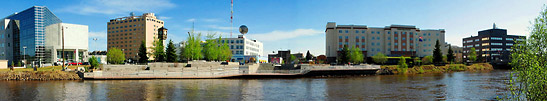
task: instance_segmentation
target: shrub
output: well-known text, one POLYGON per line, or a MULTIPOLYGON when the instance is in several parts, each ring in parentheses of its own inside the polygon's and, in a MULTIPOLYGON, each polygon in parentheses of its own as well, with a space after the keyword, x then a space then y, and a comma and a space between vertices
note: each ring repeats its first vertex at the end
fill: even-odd
POLYGON ((408 66, 406 63, 406 59, 402 56, 401 56, 399 61, 397 70, 399 74, 405 74, 407 70, 408 66))
POLYGON ((464 71, 466 69, 465 65, 461 64, 450 64, 448 70, 453 71, 464 71))

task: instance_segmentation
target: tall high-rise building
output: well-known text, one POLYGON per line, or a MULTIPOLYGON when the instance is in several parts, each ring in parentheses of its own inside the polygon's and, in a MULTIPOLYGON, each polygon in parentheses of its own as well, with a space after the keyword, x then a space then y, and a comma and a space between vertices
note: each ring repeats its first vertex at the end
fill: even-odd
POLYGON ((0 47, 5 45, 7 48, 0 49, 0 54, 12 54, 10 55, 0 56, 0 59, 6 59, 12 61, 28 60, 28 62, 39 61, 42 63, 52 63, 61 60, 62 32, 61 27, 65 29, 65 42, 72 45, 65 47, 65 53, 67 53, 67 60, 78 62, 85 58, 85 56, 77 54, 87 54, 88 46, 88 27, 85 25, 68 24, 64 23, 46 7, 42 6, 34 6, 21 12, 15 13, 6 17, 0 21, 1 28, 0 29, 0 41, 0 47))
MULTIPOLYGON (((138 50, 142 41, 145 41, 148 52, 152 52, 150 48, 155 40, 159 40, 159 38, 165 39, 166 37, 159 35, 159 29, 164 26, 164 21, 157 19, 154 13, 145 13, 141 16, 136 16, 132 15, 128 17, 125 17, 113 19, 107 22, 108 35, 107 46, 109 49, 114 47, 122 50, 125 54, 125 58, 128 60, 138 60, 138 50)), ((154 58, 149 56, 149 60, 154 58)), ((160 40, 163 41, 165 40, 160 40)))
POLYGON ((427 29, 425 30, 414 27, 416 26, 402 25, 394 25, 383 27, 368 27, 365 25, 338 25, 334 22, 328 22, 325 30, 326 36, 326 56, 332 60, 336 58, 344 46, 351 47, 359 48, 366 57, 371 57, 378 53, 382 53, 391 56, 415 56, 422 57, 432 55, 436 42, 438 39, 442 48, 445 48, 445 33, 444 29, 427 29))
POLYGON ((464 61, 469 61, 469 55, 471 48, 475 48, 477 56, 478 57, 476 61, 489 62, 502 63, 507 64, 510 59, 511 49, 515 42, 516 41, 521 41, 526 39, 526 36, 511 35, 507 35, 507 29, 501 29, 497 28, 494 24, 492 29, 483 30, 478 32, 478 36, 473 36, 462 39, 463 47, 463 55, 464 61))

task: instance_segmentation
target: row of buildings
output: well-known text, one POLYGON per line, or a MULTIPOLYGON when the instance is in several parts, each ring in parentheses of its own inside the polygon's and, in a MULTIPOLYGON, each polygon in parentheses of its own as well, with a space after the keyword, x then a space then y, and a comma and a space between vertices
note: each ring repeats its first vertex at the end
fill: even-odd
POLYGON ((37 64, 58 62, 62 60, 62 54, 65 54, 66 59, 69 61, 80 61, 85 60, 88 49, 88 26, 86 25, 73 24, 65 23, 54 14, 46 7, 42 6, 34 6, 27 9, 10 15, 5 17, 0 20, 0 60, 7 60, 11 63, 27 60, 27 64, 32 62, 37 64))
POLYGON ((433 51, 437 40, 438 40, 443 54, 447 54, 449 47, 452 47, 456 56, 456 60, 463 61, 468 61, 469 50, 474 47, 481 58, 477 61, 493 62, 491 61, 509 61, 511 46, 515 43, 514 41, 524 40, 525 36, 507 35, 506 29, 500 29, 495 27, 495 23, 493 29, 484 30, 478 32, 479 36, 472 36, 467 38, 463 38, 463 47, 453 46, 445 42, 445 29, 421 29, 408 25, 393 25, 382 27, 369 27, 365 25, 338 25, 334 22, 328 22, 325 29, 326 37, 326 56, 330 62, 334 62, 344 46, 359 48, 366 57, 370 57, 380 53, 385 54, 392 57, 403 56, 421 57, 433 55, 433 51))
MULTIPOLYGON (((145 13, 140 16, 136 16, 133 14, 127 17, 123 17, 110 20, 107 24, 108 29, 107 36, 107 48, 117 48, 122 50, 126 54, 125 57, 128 60, 138 60, 138 50, 140 46, 142 41, 145 41, 149 53, 152 52, 151 48, 154 41, 164 41, 164 44, 167 37, 167 30, 164 26, 165 22, 159 19, 152 13, 145 13)), ((232 61, 237 61, 241 62, 248 61, 252 56, 256 59, 262 56, 263 52, 263 46, 262 42, 252 39, 247 38, 243 35, 238 35, 238 38, 222 38, 221 43, 226 43, 232 52, 232 61)), ((185 46, 185 40, 176 45, 178 51, 180 52, 180 49, 185 46)), ((149 56, 149 60, 153 60, 153 56, 149 56)))

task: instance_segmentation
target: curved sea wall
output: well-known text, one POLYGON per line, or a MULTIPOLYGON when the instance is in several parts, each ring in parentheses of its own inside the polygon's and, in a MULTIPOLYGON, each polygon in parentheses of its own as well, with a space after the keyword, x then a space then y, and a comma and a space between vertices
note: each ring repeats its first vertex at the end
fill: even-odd
POLYGON ((81 78, 77 74, 73 72, 55 71, 36 71, 38 72, 32 71, 3 71, 5 72, 0 72, 0 80, 81 80, 81 78))

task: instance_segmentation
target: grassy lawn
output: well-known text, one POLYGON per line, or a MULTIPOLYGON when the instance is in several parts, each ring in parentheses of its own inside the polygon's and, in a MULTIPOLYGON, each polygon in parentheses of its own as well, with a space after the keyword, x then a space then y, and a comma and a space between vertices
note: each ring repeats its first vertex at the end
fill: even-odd
MULTIPOLYGON (((50 66, 46 67, 38 68, 37 71, 60 71, 62 70, 61 66, 50 66)), ((17 68, 15 69, 13 70, 15 71, 33 71, 33 68, 17 68)), ((68 66, 67 68, 74 70, 75 69, 78 67, 89 67, 89 65, 82 65, 78 66, 68 66)), ((0 72, 6 71, 10 71, 10 69, 0 69, 0 72)))

